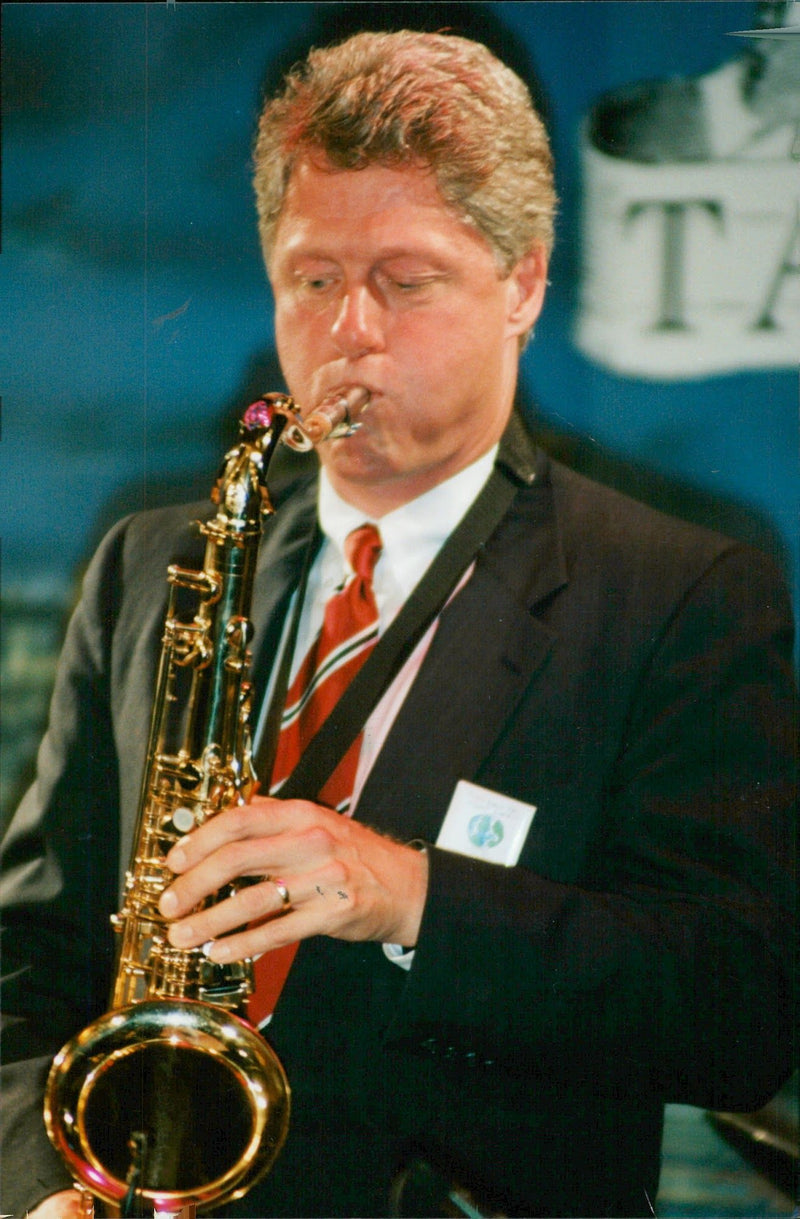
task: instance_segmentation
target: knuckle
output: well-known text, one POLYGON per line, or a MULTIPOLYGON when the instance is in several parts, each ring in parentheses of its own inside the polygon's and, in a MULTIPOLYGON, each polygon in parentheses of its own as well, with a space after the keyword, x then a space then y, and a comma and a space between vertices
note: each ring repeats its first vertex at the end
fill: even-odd
MULTIPOLYGON (((350 886, 348 885, 349 871, 341 859, 333 858, 328 869, 329 883, 341 887, 346 886, 349 891, 350 886)), ((348 891, 348 900, 352 900, 348 891)))
POLYGON ((316 854, 328 855, 333 853, 335 841, 333 834, 326 826, 316 823, 303 831, 302 836, 308 849, 316 854))

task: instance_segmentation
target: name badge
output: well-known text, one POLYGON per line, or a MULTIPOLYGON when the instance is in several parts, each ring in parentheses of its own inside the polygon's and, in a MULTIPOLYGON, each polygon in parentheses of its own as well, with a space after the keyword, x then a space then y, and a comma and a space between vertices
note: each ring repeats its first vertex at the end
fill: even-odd
POLYGON ((536 810, 535 806, 461 779, 457 784, 435 845, 454 852, 506 866, 512 866, 517 863, 536 810))

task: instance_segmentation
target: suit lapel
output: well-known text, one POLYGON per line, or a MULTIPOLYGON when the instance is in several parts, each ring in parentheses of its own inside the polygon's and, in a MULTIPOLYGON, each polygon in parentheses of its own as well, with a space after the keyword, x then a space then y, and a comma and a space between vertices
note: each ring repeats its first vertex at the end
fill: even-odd
POLYGON ((291 596, 299 583, 307 550, 313 535, 316 518, 316 479, 312 479, 289 498, 266 523, 261 545, 254 585, 253 605, 251 615, 254 629, 252 673, 256 708, 260 707, 278 649, 291 596))
POLYGON ((357 817, 398 836, 434 839, 458 779, 474 778, 520 699, 547 658, 554 638, 536 613, 567 581, 546 465, 540 465, 531 489, 521 490, 511 510, 479 556, 472 578, 440 617, 432 645, 367 780, 359 802, 357 817))

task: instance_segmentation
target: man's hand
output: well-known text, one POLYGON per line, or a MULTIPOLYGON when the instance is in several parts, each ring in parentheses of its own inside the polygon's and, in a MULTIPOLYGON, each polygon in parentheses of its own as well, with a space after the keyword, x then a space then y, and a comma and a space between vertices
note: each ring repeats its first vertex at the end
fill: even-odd
POLYGON ((411 947, 416 944, 427 891, 428 865, 426 854, 387 838, 362 824, 307 801, 256 797, 250 804, 225 810, 191 833, 171 850, 165 861, 177 877, 160 898, 161 914, 173 921, 168 934, 173 946, 184 949, 209 943, 208 956, 222 963, 252 956, 316 935, 326 935, 345 940, 391 942, 411 947), (194 912, 197 904, 230 882, 246 877, 265 877, 203 911, 194 912), (287 889, 292 906, 286 907, 275 881, 287 889))
POLYGON ((75 1189, 70 1189, 59 1192, 48 1197, 33 1210, 29 1214, 29 1219, 85 1219, 87 1213, 79 1191, 75 1189))

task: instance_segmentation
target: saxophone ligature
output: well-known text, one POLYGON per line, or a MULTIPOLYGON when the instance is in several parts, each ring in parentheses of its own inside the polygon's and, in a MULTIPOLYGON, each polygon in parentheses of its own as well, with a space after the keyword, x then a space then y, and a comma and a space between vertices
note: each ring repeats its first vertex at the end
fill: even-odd
MULTIPOLYGON (((49 1138, 63 1159, 91 1215, 96 1198, 114 1215, 190 1216, 243 1196, 272 1166, 287 1136, 291 1091, 281 1063, 264 1038, 245 1018, 246 1002, 253 989, 252 961, 213 965, 201 949, 177 950, 170 945, 157 901, 173 877, 163 859, 177 839, 228 806, 246 803, 256 783, 251 754, 250 615, 256 562, 264 519, 274 512, 265 478, 278 442, 298 451, 351 433, 370 396, 364 387, 347 387, 326 396, 305 421, 290 396, 269 393, 251 405, 242 417, 238 442, 226 455, 211 495, 217 513, 199 527, 206 540, 203 568, 196 571, 173 565, 167 570, 169 592, 134 842, 120 911, 111 918, 118 942, 110 1009, 66 1044, 53 1061, 47 1084, 44 1115, 49 1138), (187 597, 196 611, 190 621, 184 609, 187 597)), ((210 905, 236 891, 228 885, 203 904, 210 905)))

